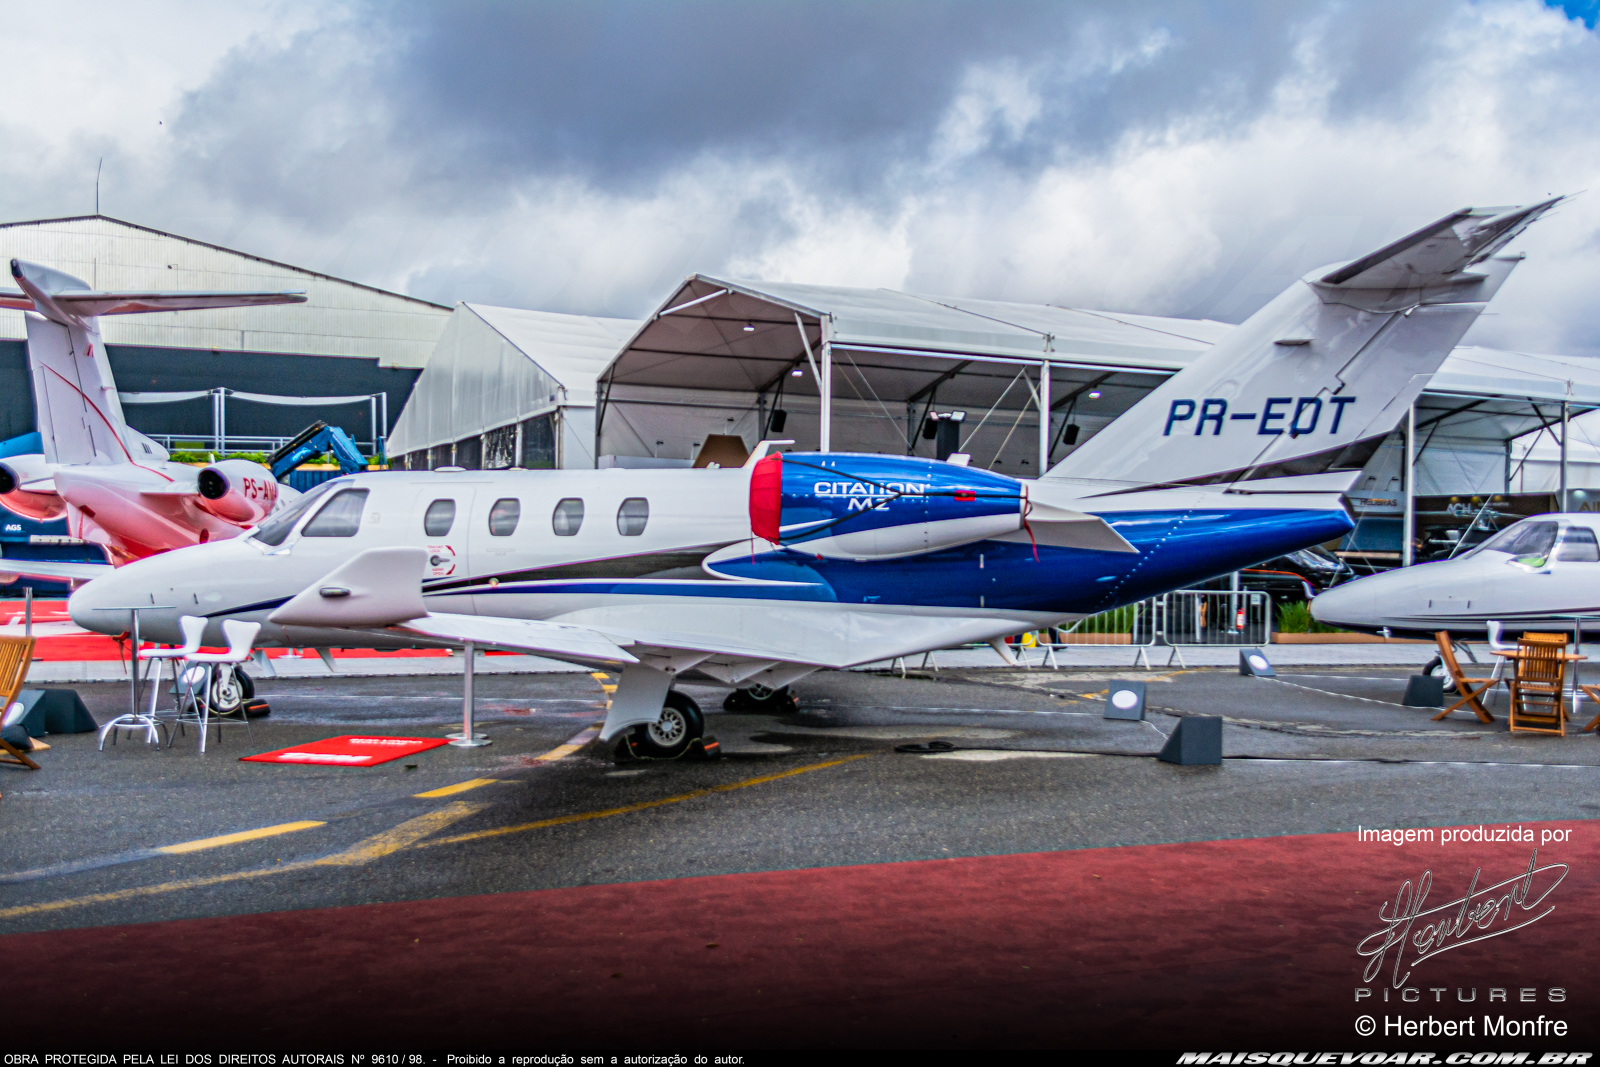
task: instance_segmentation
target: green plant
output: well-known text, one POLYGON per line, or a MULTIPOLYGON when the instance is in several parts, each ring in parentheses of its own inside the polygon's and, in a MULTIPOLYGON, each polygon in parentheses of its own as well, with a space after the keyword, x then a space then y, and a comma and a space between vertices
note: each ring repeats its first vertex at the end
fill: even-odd
POLYGON ((1342 631, 1337 628, 1321 623, 1313 618, 1308 604, 1305 600, 1281 604, 1278 609, 1278 633, 1337 633, 1342 631))
POLYGON ((231 452, 217 458, 213 452, 197 449, 172 450, 169 455, 172 462, 187 463, 209 463, 219 459, 243 459, 265 465, 267 460, 267 454, 258 452, 231 452))

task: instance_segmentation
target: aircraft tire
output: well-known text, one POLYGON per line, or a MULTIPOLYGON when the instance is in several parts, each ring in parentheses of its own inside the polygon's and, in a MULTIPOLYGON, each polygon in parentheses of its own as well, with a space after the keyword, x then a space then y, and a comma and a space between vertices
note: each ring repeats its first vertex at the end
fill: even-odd
POLYGON ((237 670, 217 670, 213 679, 209 695, 210 714, 230 716, 239 714, 244 702, 254 694, 253 685, 248 676, 237 670))
POLYGON ((790 714, 797 709, 797 702, 787 686, 775 690, 764 686, 757 685, 735 690, 724 699, 723 707, 726 712, 743 712, 773 714, 790 714))
POLYGON ((651 759, 676 759, 687 751, 692 741, 704 735, 704 717, 697 703, 685 694, 675 690, 667 694, 661 718, 656 724, 645 724, 634 727, 630 740, 632 749, 638 756, 651 759))
MULTIPOLYGON (((1441 657, 1436 655, 1424 666, 1421 673, 1430 676, 1445 674, 1441 657)), ((1444 682, 1444 692, 1449 693, 1455 693, 1456 689, 1452 680, 1446 675, 1444 682)))

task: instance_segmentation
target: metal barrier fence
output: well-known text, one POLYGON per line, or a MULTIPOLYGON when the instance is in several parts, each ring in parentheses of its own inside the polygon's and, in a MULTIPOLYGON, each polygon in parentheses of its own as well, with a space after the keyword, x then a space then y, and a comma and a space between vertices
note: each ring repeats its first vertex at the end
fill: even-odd
MULTIPOLYGON (((1011 649, 1021 665, 1059 667, 1056 651, 1082 646, 1125 646, 1136 651, 1133 666, 1152 667, 1148 651, 1155 646, 1170 648, 1167 664, 1184 663, 1181 650, 1186 647, 1234 646, 1259 647, 1270 644, 1273 621, 1271 596, 1265 592, 1238 590, 1179 590, 1086 617, 1067 626, 1023 635, 1011 649), (1028 663, 1029 652, 1040 652, 1038 664, 1028 663)), ((933 652, 923 654, 921 669, 939 670, 933 652)), ((897 657, 890 668, 905 673, 908 665, 903 657, 897 657)), ((976 649, 986 646, 973 644, 960 647, 976 649)))
POLYGON ((1270 643, 1273 619, 1271 597, 1265 592, 1237 590, 1180 590, 1090 616, 1058 631, 1059 639, 1039 646, 1045 651, 1041 664, 1054 665, 1056 649, 1086 645, 1125 645, 1139 649, 1134 661, 1150 667, 1149 647, 1172 648, 1167 663, 1182 662, 1182 647, 1231 646, 1259 647, 1270 643))

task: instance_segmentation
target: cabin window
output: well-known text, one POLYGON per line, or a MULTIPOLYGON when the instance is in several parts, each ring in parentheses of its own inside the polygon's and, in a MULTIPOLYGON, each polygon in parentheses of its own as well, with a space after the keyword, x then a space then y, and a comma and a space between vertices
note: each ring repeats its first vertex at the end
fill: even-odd
POLYGON ((346 489, 336 494, 303 529, 302 537, 353 537, 358 531, 368 493, 367 489, 346 489))
POLYGON ((647 498, 627 498, 620 507, 617 516, 617 529, 622 536, 641 536, 648 522, 649 508, 647 498))
POLYGON ((496 501, 489 513, 489 531, 492 536, 510 536, 515 530, 520 518, 520 500, 513 498, 503 498, 496 501))
POLYGON ((427 509, 424 520, 425 534, 430 537, 442 537, 448 535, 452 527, 456 511, 456 505, 454 499, 440 499, 432 502, 427 509))
POLYGON ((1600 546, 1593 531, 1588 527, 1570 526, 1563 532, 1557 548, 1556 560, 1566 562, 1600 562, 1600 546))
POLYGON ((322 496, 336 486, 332 481, 318 485, 297 500, 277 511, 257 527, 252 537, 258 542, 275 547, 282 545, 296 523, 322 496))
POLYGON ((565 498, 558 502, 552 515, 552 526, 556 536, 573 536, 578 533, 584 518, 584 502, 578 498, 565 498))

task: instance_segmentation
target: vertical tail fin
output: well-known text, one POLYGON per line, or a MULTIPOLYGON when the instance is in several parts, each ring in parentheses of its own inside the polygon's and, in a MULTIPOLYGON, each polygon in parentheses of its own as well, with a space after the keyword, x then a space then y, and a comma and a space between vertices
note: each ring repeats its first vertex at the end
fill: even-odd
POLYGON ((80 279, 52 268, 13 259, 9 268, 21 291, 0 290, 0 306, 35 312, 27 316, 29 364, 34 390, 37 423, 48 462, 65 464, 128 462, 136 450, 142 458, 166 458, 164 449, 127 426, 98 325, 98 316, 176 310, 191 310, 305 302, 304 291, 243 291, 170 292, 153 290, 95 291, 80 279))
POLYGON ((1519 260, 1495 254, 1562 197, 1523 208, 1463 209, 1360 259, 1311 272, 1244 322, 1195 363, 1168 380, 1045 475, 1144 487, 1272 481, 1259 488, 1339 490, 1391 431, 1519 260))
MULTIPOLYGON (((63 315, 64 322, 31 313, 26 315, 28 359, 34 394, 37 428, 43 440, 43 452, 48 462, 65 464, 125 462, 130 458, 126 446, 126 423, 96 320, 63 315)), ((33 298, 37 308, 51 295, 39 285, 40 281, 87 290, 83 282, 54 270, 45 277, 25 277, 18 271, 18 279, 28 291, 31 282, 41 293, 33 298)))

